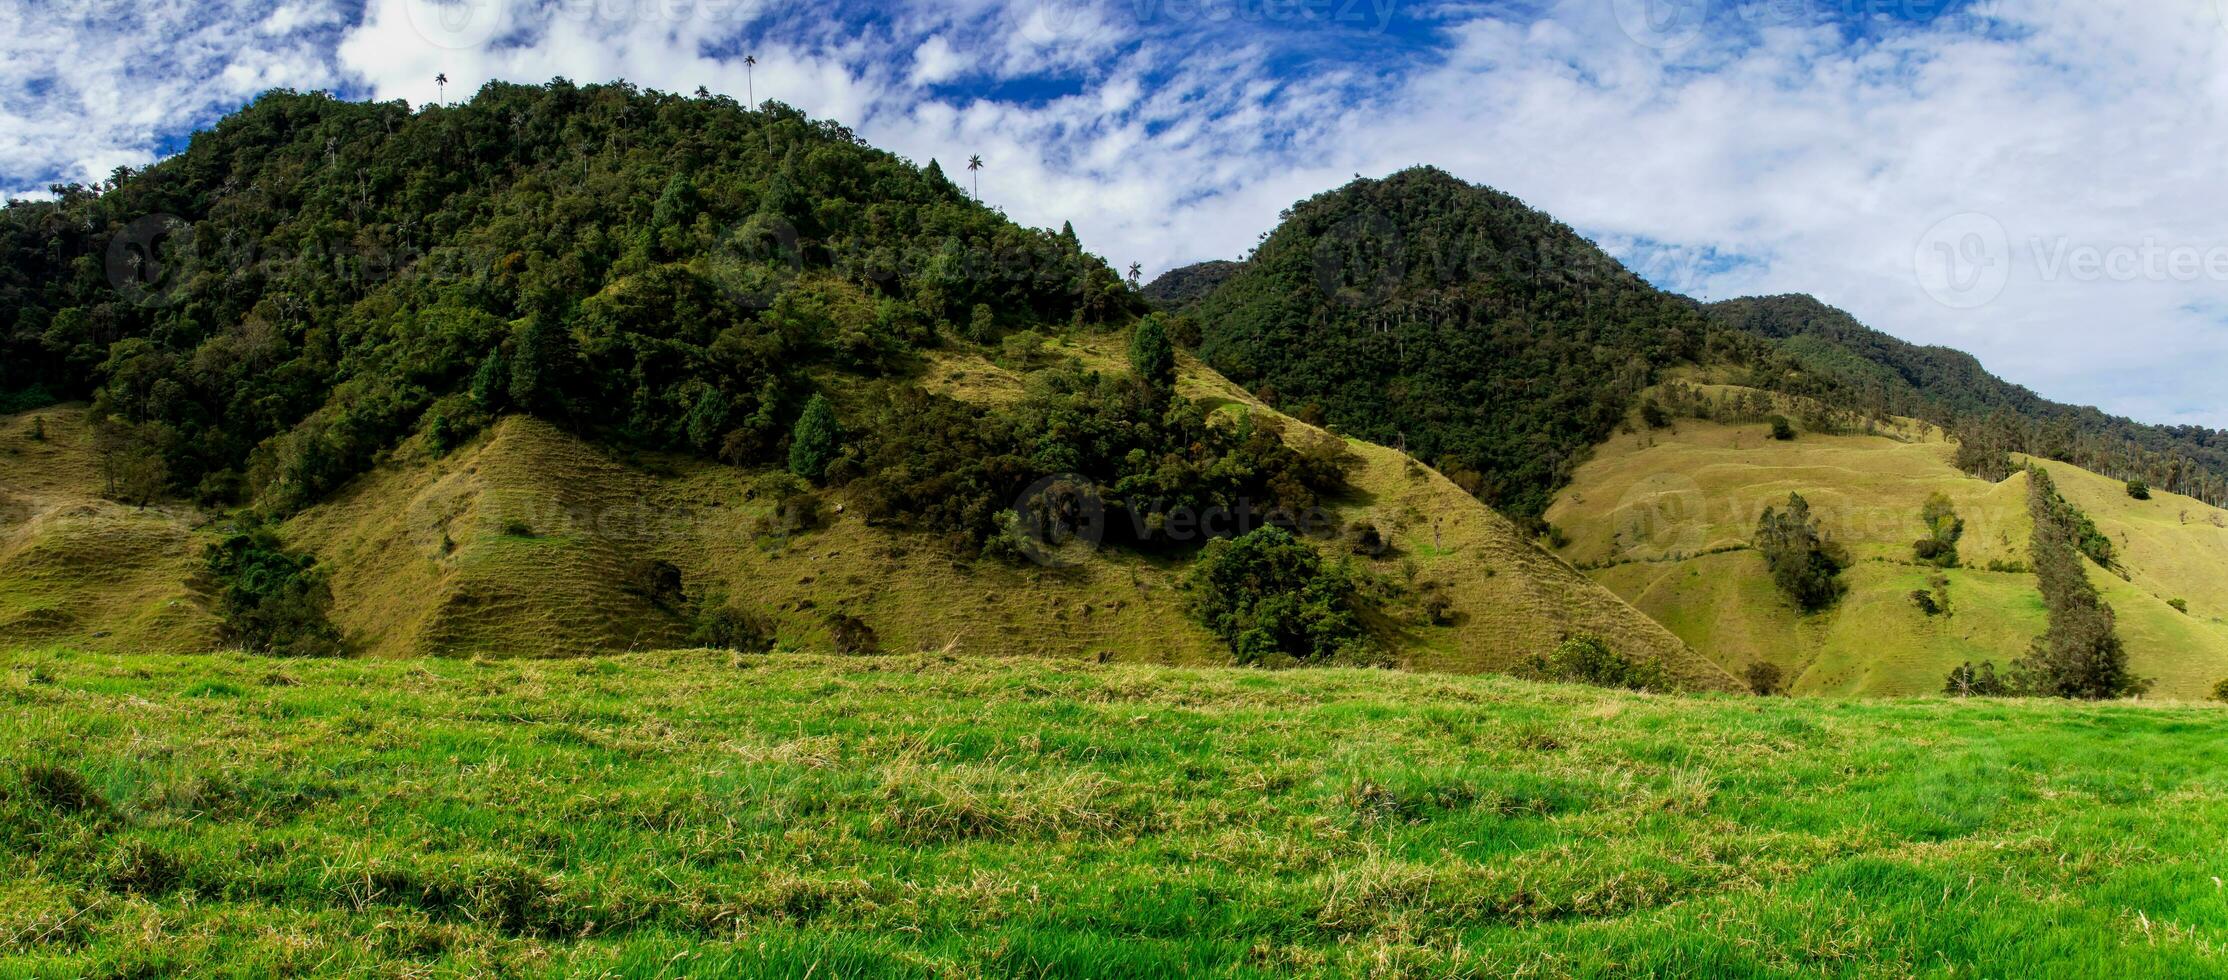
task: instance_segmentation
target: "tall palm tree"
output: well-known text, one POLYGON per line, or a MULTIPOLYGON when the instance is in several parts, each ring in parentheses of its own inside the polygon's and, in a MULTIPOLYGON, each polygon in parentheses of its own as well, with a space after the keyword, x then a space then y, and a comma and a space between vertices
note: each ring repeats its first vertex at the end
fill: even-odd
POLYGON ((699 85, 695 91, 695 96, 700 99, 708 98, 710 95, 708 88, 705 86, 699 85))
POLYGON ((441 104, 445 105, 445 85, 449 82, 445 73, 439 73, 436 78, 437 90, 441 104))
POLYGON ((979 172, 984 167, 984 163, 980 155, 972 155, 969 160, 968 169, 973 175, 974 185, 974 196, 979 204, 980 199, 979 184, 979 172))
POLYGON ((744 62, 746 69, 746 77, 748 85, 748 93, 753 109, 758 105, 755 98, 754 71, 757 60, 754 55, 747 55, 744 62))
POLYGON ((1132 262, 1128 269, 1128 281, 1133 288, 1138 286, 1141 276, 1142 268, 1140 263, 1132 262))

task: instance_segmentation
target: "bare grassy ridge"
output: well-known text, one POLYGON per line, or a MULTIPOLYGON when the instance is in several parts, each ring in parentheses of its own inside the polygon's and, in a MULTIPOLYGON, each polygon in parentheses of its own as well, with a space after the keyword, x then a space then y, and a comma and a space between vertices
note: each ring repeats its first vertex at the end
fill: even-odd
MULTIPOLYGON (((1936 429, 1907 422, 1872 435, 1804 433, 1792 442, 1774 441, 1763 423, 1737 425, 1678 418, 1671 428, 1622 434, 1599 447, 1547 516, 1571 538, 1562 555, 1735 674, 1759 660, 1782 666, 1799 694, 1901 696, 1938 693, 1949 670, 1967 661, 2005 665, 2023 655, 2046 624, 2033 575, 1989 570, 1991 566, 2025 568, 2032 529, 2023 474, 1997 485, 1966 476, 1951 464, 1955 449, 1936 429), (1744 550, 1765 507, 1783 503, 1799 492, 1856 561, 1844 576, 1850 594, 1833 610, 1803 617, 1773 588, 1757 556, 1744 550), (1914 563, 1911 544, 1926 533, 1920 509, 1935 492, 1949 496, 1967 527, 1959 546, 1964 568, 1941 572, 1914 563), (1951 616, 1929 618, 1908 599, 1937 573, 1950 580, 1951 616)), ((2118 482, 2066 464, 2041 461, 2114 542, 2129 580, 2092 567, 2090 576, 2117 613, 2136 674, 2156 680, 2159 697, 2204 699, 2228 670, 2228 513, 2170 493, 2136 502, 2118 482), (2179 597, 2190 607, 2186 615, 2168 604, 2179 597)))
POLYGON ((2196 976, 2228 971, 2218 832, 2228 821, 2228 713, 2195 708, 1654 697, 1490 679, 1350 671, 1284 673, 908 656, 869 660, 663 652, 595 660, 275 662, 239 656, 169 657, 57 653, 9 657, 0 695, 0 975, 442 975, 970 976, 1247 975, 2196 976))
POLYGON ((103 478, 83 407, 61 406, 0 418, 0 646, 64 642, 101 649, 179 651, 211 650, 217 643, 217 625, 188 584, 197 567, 191 509, 160 507, 140 509, 101 499, 103 478), (34 419, 43 430, 43 438, 32 438, 34 419))
MULTIPOLYGON (((794 529, 752 485, 764 475, 679 457, 624 458, 530 417, 509 417, 457 451, 435 458, 415 441, 284 526, 288 544, 316 555, 331 577, 336 625, 374 656, 578 656, 683 645, 692 631, 688 611, 644 593, 640 567, 655 560, 673 564, 691 595, 724 594, 771 619, 787 648, 830 651, 829 615, 855 616, 874 629, 880 650, 1202 664, 1228 663, 1229 651, 1182 612, 1183 559, 1102 549, 1072 568, 1048 569, 958 558, 940 540, 868 526, 838 491, 824 494, 823 523, 794 529)), ((1514 526, 1434 472, 1389 449, 1352 441, 1354 492, 1331 503, 1340 525, 1366 520, 1382 529, 1393 550, 1362 562, 1378 575, 1439 589, 1451 604, 1444 623, 1386 623, 1389 651, 1406 667, 1461 672, 1516 670, 1574 633, 1600 633, 1629 656, 1663 661, 1681 681, 1700 690, 1734 687, 1732 678, 1639 611, 1536 547, 1514 526)), ((0 583, 25 583, 0 602, 0 647, 89 642, 91 628, 107 629, 116 642, 91 642, 97 649, 214 650, 213 622, 188 584, 205 538, 190 511, 141 515, 101 501, 97 467, 78 409, 50 413, 48 430, 79 441, 27 442, 28 417, 0 418, 0 452, 21 443, 37 468, 0 455, 0 491, 35 480, 47 511, 96 513, 106 524, 143 528, 141 553, 91 549, 0 511, 0 540, 20 541, 74 575, 48 587, 42 569, 0 550, 0 583), (138 592, 95 591, 82 583, 88 574, 123 576, 138 592), (127 632, 114 622, 150 624, 127 632)), ((989 402, 1019 396, 1023 374, 978 357, 949 355, 930 361, 923 383, 962 399, 989 402)), ((1278 426, 1293 440, 1337 438, 1277 414, 1205 367, 1185 359, 1182 393, 1278 426)), ((1119 336, 1050 341, 1038 359, 1074 359, 1114 374, 1128 371, 1119 336)), ((1332 553, 1346 550, 1336 537, 1315 542, 1332 553)))

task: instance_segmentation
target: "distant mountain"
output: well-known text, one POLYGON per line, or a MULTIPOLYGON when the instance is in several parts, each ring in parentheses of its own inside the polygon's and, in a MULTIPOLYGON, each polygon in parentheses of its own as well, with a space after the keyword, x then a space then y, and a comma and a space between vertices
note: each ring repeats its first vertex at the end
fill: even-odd
POLYGON ((2228 433, 2201 427, 2148 425, 2089 408, 2054 402, 1991 374, 1970 354, 1943 347, 1913 345, 1863 325, 1847 313, 1803 294, 1730 300, 1706 307, 1715 322, 1768 340, 1816 378, 1800 388, 1872 411, 1926 419, 2010 451, 2070 462, 2124 479, 2137 479, 2220 506, 2228 506, 2228 433))
POLYGON ((1217 277, 1222 283, 1183 310, 1199 330, 1198 353, 1212 366, 1286 410, 1373 441, 1405 447, 1497 507, 1522 518, 1536 518, 1589 449, 1622 421, 1634 398, 1666 366, 1705 357, 1709 323, 1692 302, 1651 287, 1570 228, 1502 193, 1471 185, 1433 168, 1416 168, 1379 180, 1363 180, 1300 203, 1242 267, 1174 271, 1155 290, 1178 297, 1217 277))
POLYGON ((1160 309, 1181 309, 1205 297, 1246 267, 1244 263, 1221 260, 1198 263, 1171 270, 1158 277, 1143 289, 1142 294, 1146 301, 1160 309))
POLYGON ((1428 167, 1362 181, 1297 204, 1248 263, 1217 262, 1170 271, 1146 290, 1162 307, 1180 311, 1203 359, 1285 409, 1373 440, 1404 445, 1495 505, 1523 518, 1537 517, 1595 445, 1624 421, 1640 393, 1677 365, 1708 369, 1756 388, 1802 397, 1854 418, 1915 417, 1955 430, 1986 454, 2025 453, 2155 485, 2217 504, 2228 504, 2228 433, 2203 428, 2154 426, 2054 402, 1991 375, 1968 353, 1899 341, 1805 295, 1741 299, 1706 305, 1655 289, 1573 230, 1515 199, 1428 167))

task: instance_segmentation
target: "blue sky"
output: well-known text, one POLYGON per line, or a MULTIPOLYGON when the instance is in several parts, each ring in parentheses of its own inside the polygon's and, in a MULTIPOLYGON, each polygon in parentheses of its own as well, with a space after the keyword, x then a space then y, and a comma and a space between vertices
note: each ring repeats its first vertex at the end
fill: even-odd
POLYGON ((1656 283, 1703 297, 1808 291, 1906 339, 1970 349, 2001 374, 2051 395, 2151 420, 2228 427, 2228 423, 2228 0, 1753 0, 893 0, 889 2, 741 0, 143 0, 0 0, 0 193, 30 196, 56 180, 90 181, 174 151, 188 133, 273 86, 330 90, 352 97, 432 101, 439 72, 459 99, 487 80, 628 79, 647 87, 746 94, 745 54, 757 55, 756 92, 847 123, 869 140, 916 159, 985 156, 984 198, 1030 225, 1072 220, 1086 243, 1121 268, 1140 261, 1150 273, 1196 259, 1240 256, 1290 203, 1352 179, 1426 162, 1518 195, 1581 229, 1656 283))

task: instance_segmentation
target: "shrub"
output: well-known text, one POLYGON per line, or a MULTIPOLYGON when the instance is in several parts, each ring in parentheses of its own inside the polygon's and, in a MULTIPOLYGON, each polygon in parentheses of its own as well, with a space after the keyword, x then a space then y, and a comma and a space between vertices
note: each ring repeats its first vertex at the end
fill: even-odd
POLYGON ((1160 314, 1152 314, 1140 320, 1133 333, 1129 353, 1133 376, 1137 383, 1164 403, 1175 391, 1176 371, 1174 347, 1168 335, 1165 318, 1160 314))
POLYGON ((1005 336, 1000 343, 1000 364, 1012 370, 1027 370, 1036 365, 1041 358, 1046 340, 1045 336, 1033 330, 1022 330, 1005 336))
POLYGON ((1239 664, 1260 664, 1288 658, 1306 663, 1365 656, 1369 645, 1356 609, 1356 589, 1346 564, 1325 564, 1318 552, 1283 529, 1273 526, 1257 529, 1242 536, 1210 543, 1186 578, 1187 607, 1201 623, 1227 643, 1239 664))
POLYGON ((1833 605, 1847 590, 1838 577, 1848 564, 1847 553, 1825 538, 1812 518, 1808 502, 1798 494, 1791 494, 1785 512, 1768 508, 1761 519, 1753 543, 1766 560, 1776 584, 1805 612, 1818 612, 1833 605))
POLYGON ((661 559, 640 559, 628 563, 621 589, 643 598, 664 611, 678 611, 686 600, 683 574, 677 565, 661 559))
POLYGON ((1927 536, 1914 543, 1914 554, 1920 562, 1944 568, 1956 568, 1960 562, 1957 546, 1965 530, 1965 523, 1957 514, 1951 501, 1946 494, 1934 493, 1922 507, 1921 520, 1927 531, 1927 536))
POLYGON ((2186 599, 2178 598, 2168 600, 2168 606, 2185 615, 2189 614, 2189 605, 2186 599))
POLYGON ((34 417, 28 435, 29 439, 36 442, 43 442, 47 439, 47 435, 43 416, 34 417))
POLYGON ((877 653, 880 647, 878 635, 870 626, 858 617, 842 613, 829 613, 825 619, 825 625, 829 633, 832 644, 837 652, 848 655, 860 655, 877 653))
POLYGON ((776 638, 776 627, 769 617, 747 609, 723 597, 713 597, 699 604, 695 626, 689 641, 703 647, 729 650, 750 654, 767 653, 773 648, 776 638))
POLYGON ((1770 434, 1772 439, 1780 441, 1792 441, 1798 436, 1790 420, 1783 416, 1774 415, 1770 420, 1770 434))
POLYGON ((2228 679, 2224 679, 2215 685, 2212 691, 2212 696, 2213 700, 2221 702, 2228 703, 2228 679))
POLYGON ((1772 663, 1759 661, 1750 665, 1744 673, 1744 677, 1754 694, 1761 697, 1770 697, 1783 692, 1784 674, 1781 668, 1772 663))
POLYGON ((1945 684, 1944 694, 1957 697, 2004 697, 2012 693, 2012 687, 2004 678, 2000 677, 1992 661, 1976 665, 1968 662, 1951 671, 1945 684))
POLYGON ((1613 650, 1599 636, 1581 635, 1565 641, 1553 653, 1533 660, 1534 670, 1549 680, 1603 687, 1643 691, 1667 691, 1673 687, 1665 667, 1654 661, 1636 661, 1613 650))
POLYGON ((2126 485, 2126 491, 2131 498, 2140 501, 2146 501, 2152 498, 2151 491, 2146 481, 2141 480, 2131 480, 2126 485))
POLYGON ((1939 616, 1943 610, 1932 593, 1927 590, 1922 589, 1911 592, 1910 597, 1913 604, 1928 617, 1939 616))
POLYGON ((287 657, 322 657, 346 653, 346 642, 327 617, 332 601, 329 585, 312 556, 289 553, 271 529, 251 519, 232 535, 207 550, 204 561, 206 571, 219 589, 218 610, 224 638, 254 652, 287 657))
POLYGON ((1455 624, 1458 617, 1452 597, 1446 593, 1439 582, 1428 583, 1421 601, 1421 609, 1427 621, 1433 626, 1447 626, 1455 624))
POLYGON ((1345 536, 1349 551, 1357 556, 1374 557, 1384 554, 1388 548, 1388 544, 1380 531, 1373 523, 1362 521, 1350 525, 1347 530, 1345 536))

